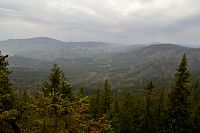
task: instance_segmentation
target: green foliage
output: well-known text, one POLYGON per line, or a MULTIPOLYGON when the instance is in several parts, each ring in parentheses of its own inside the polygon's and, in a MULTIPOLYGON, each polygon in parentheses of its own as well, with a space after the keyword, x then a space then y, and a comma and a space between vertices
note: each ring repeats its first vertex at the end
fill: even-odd
POLYGON ((176 73, 175 74, 175 84, 172 90, 169 101, 169 110, 170 122, 171 132, 187 132, 187 130, 189 127, 189 118, 190 114, 189 110, 190 106, 189 95, 190 97, 190 91, 188 86, 189 80, 190 79, 188 79, 190 75, 188 70, 187 69, 187 62, 186 55, 184 54, 180 64, 179 65, 176 73))
POLYGON ((8 68, 8 61, 5 59, 9 56, 6 55, 6 56, 1 55, 1 52, 0 55, 0 123, 2 126, 0 130, 1 131, 9 129, 9 127, 10 125, 15 133, 19 133, 20 131, 20 130, 16 123, 17 118, 20 117, 21 113, 24 113, 17 109, 19 103, 16 102, 16 96, 12 90, 12 86, 10 80, 9 81, 9 76, 10 72, 8 68))
POLYGON ((60 93, 62 98, 67 98, 68 100, 72 100, 73 97, 72 90, 71 86, 65 76, 63 71, 55 64, 54 65, 52 68, 48 78, 48 81, 44 82, 43 89, 44 94, 45 96, 49 94, 50 93, 60 93))
POLYGON ((37 93, 33 99, 28 96, 26 89, 22 96, 22 100, 26 105, 28 109, 24 115, 21 124, 24 127, 23 130, 28 132, 32 132, 34 126, 34 131, 37 132, 51 133, 57 132, 61 133, 68 132, 76 133, 87 132, 91 131, 92 132, 96 132, 105 130, 106 131, 111 131, 111 128, 105 116, 103 114, 100 118, 102 119, 95 119, 93 116, 89 115, 89 108, 90 98, 84 94, 84 89, 80 89, 80 90, 75 98, 73 98, 73 94, 71 90, 71 86, 68 81, 67 81, 63 72, 57 65, 54 65, 49 76, 49 80, 44 83, 41 87, 42 91, 37 93), (26 122, 30 124, 25 124, 24 121, 28 121, 26 122))
POLYGON ((191 95, 190 99, 191 97, 191 110, 190 108, 191 114, 192 128, 192 132, 197 133, 200 131, 200 90, 199 81, 196 82, 198 83, 194 83, 196 84, 192 87, 194 87, 192 90, 191 95))
POLYGON ((111 107, 112 101, 113 97, 112 99, 111 87, 109 83, 108 84, 108 79, 106 78, 104 85, 104 89, 102 95, 102 109, 103 113, 105 113, 109 112, 111 107))
POLYGON ((9 74, 11 73, 8 68, 8 64, 9 65, 7 60, 5 59, 9 56, 5 55, 6 56, 0 54, 0 94, 2 94, 2 95, 7 93, 11 93, 11 84, 9 78, 9 74))
POLYGON ((86 96, 85 91, 82 87, 78 92, 77 97, 79 98, 77 99, 84 98, 86 96))
POLYGON ((73 94, 71 85, 65 76, 64 72, 56 65, 53 66, 48 77, 48 80, 42 84, 35 95, 31 94, 31 89, 25 89, 21 92, 21 96, 13 92, 11 83, 8 77, 10 73, 8 69, 8 63, 6 60, 7 56, 0 56, 0 88, 0 132, 12 132, 12 130, 17 133, 21 131, 31 133, 91 133, 102 133, 165 133, 171 132, 175 133, 184 132, 199 132, 200 128, 200 85, 198 80, 192 87, 192 94, 189 85, 189 72, 187 69, 187 62, 185 53, 175 75, 175 85, 171 88, 165 88, 159 89, 155 88, 153 82, 149 82, 144 89, 139 90, 135 93, 126 90, 115 92, 115 97, 113 97, 110 83, 106 78, 103 89, 97 89, 92 96, 87 96, 85 93, 85 89, 81 88, 77 93, 73 94))
POLYGON ((145 106, 144 119, 143 128, 145 132, 153 132, 154 129, 152 125, 152 121, 154 117, 153 114, 153 97, 154 97, 152 93, 154 92, 152 92, 154 88, 153 82, 149 82, 149 83, 145 89, 145 106))
POLYGON ((97 119, 98 118, 104 114, 109 113, 109 112, 111 108, 113 97, 112 98, 111 88, 110 83, 109 85, 107 78, 104 83, 104 90, 103 88, 102 92, 98 89, 93 96, 92 96, 90 105, 91 111, 92 116, 97 119))
POLYGON ((168 120, 167 107, 167 103, 166 103, 167 101, 165 96, 164 89, 161 90, 156 93, 158 93, 157 100, 155 102, 156 106, 155 104, 155 110, 153 116, 154 114, 155 120, 154 131, 159 132, 163 132, 167 131, 168 126, 167 128, 168 123, 167 118, 168 120))
POLYGON ((101 97, 100 91, 98 88, 92 97, 91 96, 90 105, 90 111, 92 116, 96 119, 100 117, 102 113, 101 97))

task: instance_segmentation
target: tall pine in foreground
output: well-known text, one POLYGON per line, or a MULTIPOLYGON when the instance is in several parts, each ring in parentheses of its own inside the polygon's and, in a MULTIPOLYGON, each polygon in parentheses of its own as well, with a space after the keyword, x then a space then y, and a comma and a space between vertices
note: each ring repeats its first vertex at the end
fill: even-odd
POLYGON ((51 70, 51 72, 48 77, 48 81, 47 81, 42 85, 44 85, 43 90, 45 96, 49 94, 50 93, 54 94, 57 93, 61 94, 61 97, 65 99, 72 100, 73 97, 72 90, 71 86, 69 82, 65 76, 64 72, 62 71, 58 65, 54 64, 51 70))
POLYGON ((171 132, 176 133, 188 132, 187 131, 189 123, 188 124, 190 112, 189 114, 190 103, 189 101, 190 91, 188 87, 189 80, 188 79, 190 75, 190 74, 187 68, 187 62, 186 55, 184 54, 175 74, 175 83, 170 96, 169 99, 169 108, 170 124, 171 132))
POLYGON ((42 90, 43 93, 36 95, 36 100, 35 109, 38 113, 35 113, 37 120, 36 118, 35 122, 40 129, 41 132, 64 132, 64 130, 73 129, 71 128, 75 129, 74 126, 76 124, 70 124, 72 123, 68 121, 73 119, 72 118, 72 102, 73 94, 71 88, 71 86, 64 73, 58 65, 54 64, 48 77, 48 80, 43 83, 42 90))
POLYGON ((143 128, 144 132, 154 132, 153 129, 153 125, 152 127, 153 121, 153 110, 152 108, 153 104, 153 100, 152 96, 153 97, 152 93, 154 88, 153 82, 152 81, 150 82, 149 83, 145 89, 145 111, 144 116, 145 114, 144 118, 144 122, 143 126, 144 126, 143 128))
POLYGON ((96 119, 100 117, 102 113, 101 108, 101 101, 100 97, 101 99, 101 94, 99 89, 97 89, 94 94, 91 98, 90 103, 90 110, 92 117, 96 119))
POLYGON ((15 103, 15 96, 12 90, 12 85, 9 79, 9 74, 11 73, 8 68, 9 62, 8 64, 7 57, 9 56, 5 55, 6 56, 0 54, 0 132, 9 132, 10 127, 13 129, 14 133, 19 133, 21 132, 19 127, 16 122, 18 118, 19 116, 20 118, 21 112, 16 108, 15 103))
POLYGON ((106 113, 110 111, 111 106, 113 98, 112 99, 111 87, 109 83, 107 77, 104 83, 104 88, 102 96, 102 109, 103 113, 106 113))

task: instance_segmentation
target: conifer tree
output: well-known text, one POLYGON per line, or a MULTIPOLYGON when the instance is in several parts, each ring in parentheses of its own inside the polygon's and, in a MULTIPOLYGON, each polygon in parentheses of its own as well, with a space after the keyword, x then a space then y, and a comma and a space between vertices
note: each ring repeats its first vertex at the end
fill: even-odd
POLYGON ((10 72, 7 66, 9 65, 7 60, 5 59, 9 56, 7 55, 1 55, 1 52, 0 55, 0 94, 4 94, 13 92, 11 90, 11 84, 9 79, 9 75, 11 72, 11 70, 10 72))
POLYGON ((70 84, 66 78, 64 73, 60 68, 58 65, 54 64, 49 75, 48 79, 49 80, 44 83, 43 91, 45 95, 47 95, 51 93, 53 94, 58 93, 60 94, 62 98, 67 98, 68 100, 72 100, 73 96, 72 89, 70 84))
POLYGON ((69 128, 69 122, 68 124, 67 120, 72 117, 69 116, 69 112, 72 112, 72 106, 73 94, 71 88, 71 86, 67 80, 65 76, 63 71, 55 64, 52 68, 47 81, 43 83, 42 89, 43 93, 41 94, 39 93, 36 98, 36 103, 35 107, 38 112, 38 119, 36 123, 38 123, 38 125, 42 127, 40 131, 46 131, 50 132, 51 131, 55 132, 59 131, 64 130, 67 124, 69 128))
POLYGON ((106 113, 110 111, 111 106, 112 102, 112 98, 111 87, 109 83, 108 82, 107 77, 104 83, 104 88, 102 96, 102 109, 103 113, 106 113))
POLYGON ((90 105, 90 111, 92 116, 96 119, 100 117, 101 113, 101 101, 100 103, 101 99, 100 100, 101 96, 100 91, 98 88, 92 97, 91 96, 90 105))
POLYGON ((157 101, 155 103, 155 110, 153 116, 154 114, 155 120, 155 130, 153 131, 158 132, 164 132, 168 130, 166 130, 167 126, 167 111, 165 98, 164 93, 164 89, 160 90, 156 93, 158 94, 157 97, 157 101))
POLYGON ((190 95, 190 91, 188 87, 189 79, 190 74, 187 68, 187 62, 186 55, 184 54, 175 74, 175 83, 170 96, 169 101, 169 110, 170 122, 171 132, 175 133, 186 132, 187 132, 188 126, 189 122, 188 124, 189 119, 188 119, 190 114, 189 112, 190 104, 189 99, 188 99, 190 95))
POLYGON ((134 115, 135 111, 133 107, 134 103, 133 96, 130 92, 126 92, 123 94, 122 95, 120 99, 120 110, 117 117, 118 122, 117 123, 116 122, 114 127, 116 128, 115 131, 117 133, 130 133, 135 131, 133 124, 135 123, 133 123, 134 119, 133 121, 134 118, 133 113, 134 115))
MULTIPOLYGON (((191 105, 192 103, 191 108, 191 112, 192 124, 193 124, 192 128, 192 132, 194 133, 198 133, 200 130, 200 95, 199 91, 200 92, 199 88, 194 88, 192 89, 191 100, 191 105)), ((196 86, 196 87, 200 87, 200 86, 196 86)))
POLYGON ((135 96, 130 92, 124 92, 119 98, 119 104, 117 104, 115 116, 112 119, 111 123, 114 128, 114 131, 117 133, 133 133, 141 132, 141 124, 143 120, 141 120, 142 116, 142 109, 141 105, 143 105, 143 104, 139 99, 139 97, 135 96))
POLYGON ((20 113, 15 107, 15 98, 14 94, 12 90, 12 85, 9 79, 9 74, 11 73, 8 68, 8 61, 5 59, 9 56, 7 55, 1 55, 1 52, 0 55, 0 125, 5 125, 1 127, 0 132, 7 132, 6 123, 8 123, 12 128, 15 133, 20 133, 20 129, 16 123, 17 116, 18 118, 20 113), (1 131, 2 130, 4 131, 1 131))
POLYGON ((153 82, 151 80, 145 89, 145 110, 144 123, 143 127, 144 126, 143 128, 145 132, 154 132, 152 131, 153 129, 153 125, 152 127, 153 121, 153 112, 152 105, 153 107, 152 102, 153 102, 152 99, 153 101, 152 96, 152 92, 154 88, 153 82))

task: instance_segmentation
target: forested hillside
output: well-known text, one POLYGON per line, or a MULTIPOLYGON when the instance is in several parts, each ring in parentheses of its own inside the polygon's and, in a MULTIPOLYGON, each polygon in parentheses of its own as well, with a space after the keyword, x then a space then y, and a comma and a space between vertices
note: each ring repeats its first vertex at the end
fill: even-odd
POLYGON ((0 133, 200 133, 200 41, 199 37, 200 31, 200 4, 199 0, 0 0, 0 133))
POLYGON ((48 73, 48 77, 37 89, 34 93, 31 93, 31 88, 21 88, 21 91, 14 90, 13 85, 9 79, 9 74, 12 72, 8 69, 9 64, 7 60, 9 56, 0 55, 0 132, 5 133, 19 133, 23 132, 32 133, 36 132, 47 133, 91 133, 131 133, 135 132, 142 133, 180 133, 189 132, 198 133, 200 129, 200 112, 199 108, 200 102, 200 90, 199 82, 193 83, 193 76, 188 69, 188 61, 185 53, 179 59, 179 64, 176 71, 170 75, 174 75, 171 80, 172 87, 164 87, 158 88, 156 84, 153 81, 147 82, 145 87, 134 93, 125 89, 118 92, 113 88, 114 83, 111 84, 109 78, 105 78, 101 88, 97 88, 89 97, 85 92, 85 88, 74 89, 62 70, 58 65, 54 64, 48 73))
POLYGON ((91 58, 99 55, 105 53, 110 52, 118 46, 117 44, 106 43, 102 42, 65 42, 51 38, 45 37, 37 37, 37 38, 17 39, 11 39, 4 41, 0 41, 0 47, 2 52, 11 55, 17 55, 27 57, 29 58, 40 59, 48 61, 53 61, 54 59, 61 58, 71 59, 82 58, 91 58))
POLYGON ((117 92, 125 89, 134 91, 138 91, 140 88, 144 88, 147 82, 154 81, 157 87, 170 87, 172 82, 173 74, 176 70, 177 65, 181 56, 185 53, 187 54, 189 60, 188 67, 192 74, 192 78, 196 81, 200 79, 199 75, 200 59, 200 48, 191 48, 173 44, 161 44, 157 43, 132 45, 118 45, 109 43, 97 42, 65 42, 49 38, 39 37, 40 38, 18 39, 13 39, 0 42, 0 47, 3 53, 11 54, 8 59, 10 63, 10 68, 13 72, 10 76, 12 81, 17 88, 24 87, 31 87, 34 92, 38 85, 47 79, 48 72, 54 63, 60 65, 72 83, 74 88, 78 89, 78 88, 82 87, 86 88, 88 94, 90 90, 102 87, 102 83, 107 76, 113 85, 113 87, 117 92), (16 48, 18 47, 23 47, 20 49, 16 48))
POLYGON ((113 44, 94 42, 64 42, 47 38, 33 38, 31 39, 8 40, 4 42, 0 42, 0 47, 3 51, 1 52, 11 54, 8 56, 2 53, 0 62, 0 132, 5 133, 35 132, 48 133, 53 133, 57 132, 62 133, 83 133, 81 132, 92 133, 104 132, 111 133, 150 133, 175 133, 194 132, 198 133, 200 129, 200 114, 199 110, 200 100, 200 81, 200 48, 191 48, 173 44, 152 44, 121 46, 113 46, 113 44), (25 48, 15 49, 20 46, 25 48))

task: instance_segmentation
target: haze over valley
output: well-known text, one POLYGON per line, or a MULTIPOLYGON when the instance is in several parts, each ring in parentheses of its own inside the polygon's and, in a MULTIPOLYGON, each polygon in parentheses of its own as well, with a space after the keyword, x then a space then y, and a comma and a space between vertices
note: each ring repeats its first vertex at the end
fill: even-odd
POLYGON ((185 53, 187 54, 189 63, 189 69, 195 74, 194 77, 198 79, 200 77, 196 74, 199 73, 200 61, 200 49, 181 45, 166 43, 153 43, 133 45, 125 45, 112 43, 98 42, 64 42, 52 38, 42 37, 36 37, 38 38, 16 39, 11 39, 0 42, 0 46, 3 53, 10 55, 8 59, 12 71, 11 78, 16 87, 24 86, 25 87, 33 87, 33 89, 42 83, 46 79, 51 67, 54 63, 60 65, 64 70, 68 78, 72 83, 75 88, 83 87, 90 89, 100 88, 105 78, 109 79, 113 85, 113 89, 121 90, 122 89, 136 90, 145 86, 145 82, 153 81, 157 83, 157 87, 164 86, 168 86, 169 88, 174 73, 181 57, 185 53))
POLYGON ((0 133, 199 133, 200 129, 200 11, 200 4, 199 0, 0 0, 0 133))

